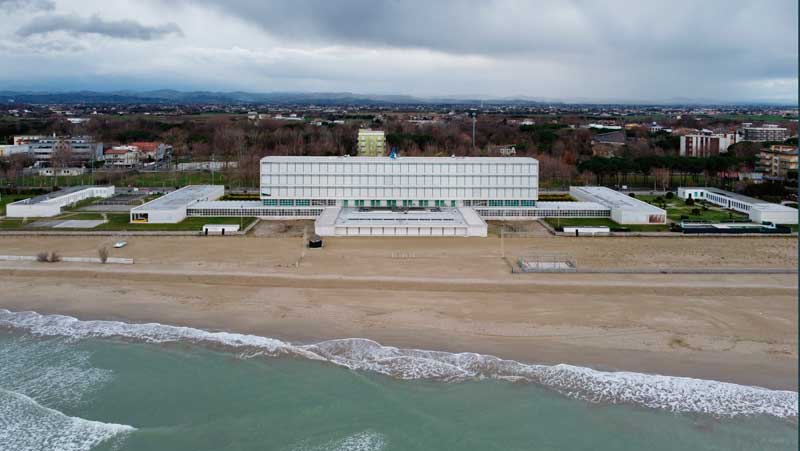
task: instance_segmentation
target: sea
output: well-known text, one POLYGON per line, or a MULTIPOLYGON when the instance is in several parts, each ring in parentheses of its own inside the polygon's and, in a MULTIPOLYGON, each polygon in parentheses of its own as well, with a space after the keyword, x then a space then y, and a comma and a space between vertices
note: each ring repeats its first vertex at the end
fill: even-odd
POLYGON ((773 390, 714 381, 626 372, 606 372, 569 365, 540 365, 511 361, 484 355, 394 348, 364 339, 352 338, 308 344, 292 344, 277 339, 156 324, 134 324, 111 321, 83 321, 72 317, 0 310, 0 451, 158 450, 186 451, 215 450, 346 451, 409 450, 794 450, 798 448, 798 392, 773 390))

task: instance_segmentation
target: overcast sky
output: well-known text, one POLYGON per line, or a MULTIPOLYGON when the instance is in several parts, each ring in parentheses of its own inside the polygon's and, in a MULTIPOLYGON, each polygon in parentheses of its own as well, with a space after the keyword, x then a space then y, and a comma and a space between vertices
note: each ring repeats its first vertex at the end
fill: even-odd
POLYGON ((664 100, 680 98, 731 101, 798 101, 798 0, 743 1, 733 0, 586 0, 427 0, 423 1, 301 0, 0 0, 0 90, 148 89, 347 92, 379 94, 614 100, 664 100))

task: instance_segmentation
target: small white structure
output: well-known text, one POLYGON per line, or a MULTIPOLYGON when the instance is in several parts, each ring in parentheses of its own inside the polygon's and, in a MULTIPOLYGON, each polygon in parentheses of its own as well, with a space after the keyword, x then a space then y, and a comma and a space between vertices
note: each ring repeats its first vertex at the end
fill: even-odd
POLYGON ((570 186, 570 192, 571 196, 581 201, 598 203, 609 208, 611 219, 620 224, 665 224, 667 217, 666 211, 620 192, 605 187, 593 186, 570 186))
POLYGON ((203 226, 203 231, 206 235, 211 234, 217 234, 224 235, 231 232, 238 232, 240 228, 239 224, 207 224, 203 226))
POLYGON ((315 233, 320 236, 438 236, 487 237, 487 225, 473 209, 467 207, 399 210, 379 209, 330 207, 325 209, 315 222, 315 233))
POLYGON ((11 203, 6 206, 6 215, 9 217, 52 217, 61 214, 62 207, 75 204, 86 199, 97 197, 104 198, 108 198, 113 196, 115 192, 115 186, 76 186, 51 193, 11 203))
POLYGON ((758 199, 723 190, 715 188, 689 188, 679 187, 677 196, 684 199, 704 200, 724 208, 747 214, 752 221, 759 224, 770 222, 774 224, 798 224, 798 210, 788 206, 771 203, 758 199))
POLYGON ((202 201, 210 201, 218 199, 224 195, 224 185, 189 185, 139 206, 132 208, 130 212, 130 223, 177 223, 183 221, 187 216, 187 211, 190 206, 202 201))
POLYGON ((563 226, 563 232, 573 234, 577 236, 584 236, 588 235, 593 236, 599 234, 606 234, 610 233, 610 228, 606 226, 563 226))

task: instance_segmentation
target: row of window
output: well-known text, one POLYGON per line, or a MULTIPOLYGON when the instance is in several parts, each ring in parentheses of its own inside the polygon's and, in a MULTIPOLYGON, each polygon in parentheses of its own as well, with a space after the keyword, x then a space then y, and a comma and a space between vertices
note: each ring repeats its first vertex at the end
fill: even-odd
POLYGON ((308 206, 336 206, 336 199, 264 199, 262 202, 264 206, 301 206, 299 207, 308 206))
POLYGON ((510 207, 535 207, 537 201, 533 200, 465 200, 464 203, 465 206, 473 207, 484 207, 488 206, 493 207, 503 206, 510 207))
POLYGON ((504 188, 500 187, 490 188, 431 188, 427 187, 381 188, 349 188, 289 187, 278 187, 262 186, 262 194, 266 197, 272 196, 279 198, 334 198, 338 199, 367 198, 392 198, 403 199, 425 198, 434 199, 438 198, 453 199, 502 199, 506 198, 517 199, 528 199, 535 198, 539 191, 535 188, 504 188))
POLYGON ((435 188, 462 187, 482 187, 493 188, 516 187, 525 188, 538 185, 536 177, 520 176, 464 176, 446 177, 424 176, 366 176, 360 177, 352 176, 269 176, 265 175, 261 179, 261 186, 274 188, 281 187, 295 187, 299 188, 308 187, 356 188, 369 187, 381 188, 386 187, 431 187, 435 188))
MULTIPOLYGON (((385 200, 373 199, 368 201, 370 207, 396 207, 401 204, 404 207, 427 207, 432 205, 436 207, 457 207, 457 200, 433 200, 431 205, 431 200, 415 200, 405 199, 401 201, 391 199, 385 200)), ((309 206, 332 206, 336 205, 336 199, 265 199, 262 201, 264 206, 302 207, 309 206)), ((537 201, 531 200, 518 200, 506 199, 504 200, 465 200, 463 205, 468 206, 511 207, 535 207, 537 201)), ((362 207, 367 206, 367 201, 362 199, 350 200, 344 199, 341 204, 345 207, 362 207)))
POLYGON ((273 216, 280 217, 285 216, 308 217, 315 217, 321 214, 322 209, 292 209, 270 208, 247 208, 243 209, 213 208, 201 208, 195 209, 189 208, 187 211, 187 216, 220 217, 229 217, 252 216, 260 217, 273 216))
POLYGON ((346 162, 262 162, 261 174, 279 174, 283 175, 292 174, 304 175, 309 174, 363 174, 367 175, 386 174, 450 174, 521 175, 538 173, 538 164, 530 161, 516 162, 467 163, 456 160, 436 163, 432 162, 406 162, 394 160, 381 162, 358 162, 354 161, 346 162))
MULTIPOLYGON (((301 217, 315 217, 322 213, 322 209, 247 208, 243 209, 235 208, 202 208, 198 209, 188 208, 187 216, 222 217, 258 216, 262 217, 275 216, 286 217, 290 216, 301 217)), ((516 210, 490 209, 476 209, 477 213, 483 217, 581 217, 610 217, 610 210, 567 210, 563 209, 557 210, 532 209, 516 210)), ((428 206, 428 201, 418 201, 420 206, 428 206)))
POLYGON ((475 211, 482 217, 545 217, 610 217, 610 210, 552 210, 536 209, 514 210, 500 210, 476 209, 475 211))

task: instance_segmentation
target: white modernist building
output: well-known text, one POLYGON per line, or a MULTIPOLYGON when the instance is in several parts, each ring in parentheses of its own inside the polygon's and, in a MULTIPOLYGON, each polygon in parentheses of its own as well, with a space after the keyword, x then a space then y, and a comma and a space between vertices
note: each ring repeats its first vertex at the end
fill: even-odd
POLYGON ((605 187, 593 186, 571 186, 570 195, 580 201, 597 203, 606 207, 610 210, 610 218, 620 224, 665 224, 667 219, 666 211, 620 192, 605 187))
POLYGON ((11 217, 50 217, 60 215, 62 207, 75 204, 86 199, 98 197, 103 198, 108 198, 113 196, 115 192, 115 186, 76 186, 44 195, 22 200, 8 204, 6 207, 6 216, 11 217))
POLYGON ((766 202, 762 200, 719 189, 715 188, 686 188, 680 187, 677 195, 682 199, 704 200, 724 208, 747 214, 753 222, 760 224, 767 222, 775 224, 798 224, 798 210, 787 206, 766 202))
POLYGON ((315 222, 315 233, 320 236, 438 236, 487 237, 487 225, 473 209, 467 207, 449 208, 435 208, 430 209, 420 208, 404 210, 356 208, 327 207, 315 222))
POLYGON ((261 161, 261 198, 264 206, 276 210, 267 216, 293 218, 318 216, 324 207, 435 207, 444 208, 475 207, 484 218, 502 219, 508 216, 523 216, 520 212, 534 210, 538 196, 538 161, 532 158, 446 157, 275 157, 264 157, 261 161))
POLYGON ((224 185, 190 185, 177 190, 139 206, 132 208, 130 212, 130 223, 177 223, 183 221, 189 214, 189 207, 204 201, 214 201, 224 195, 224 185))

